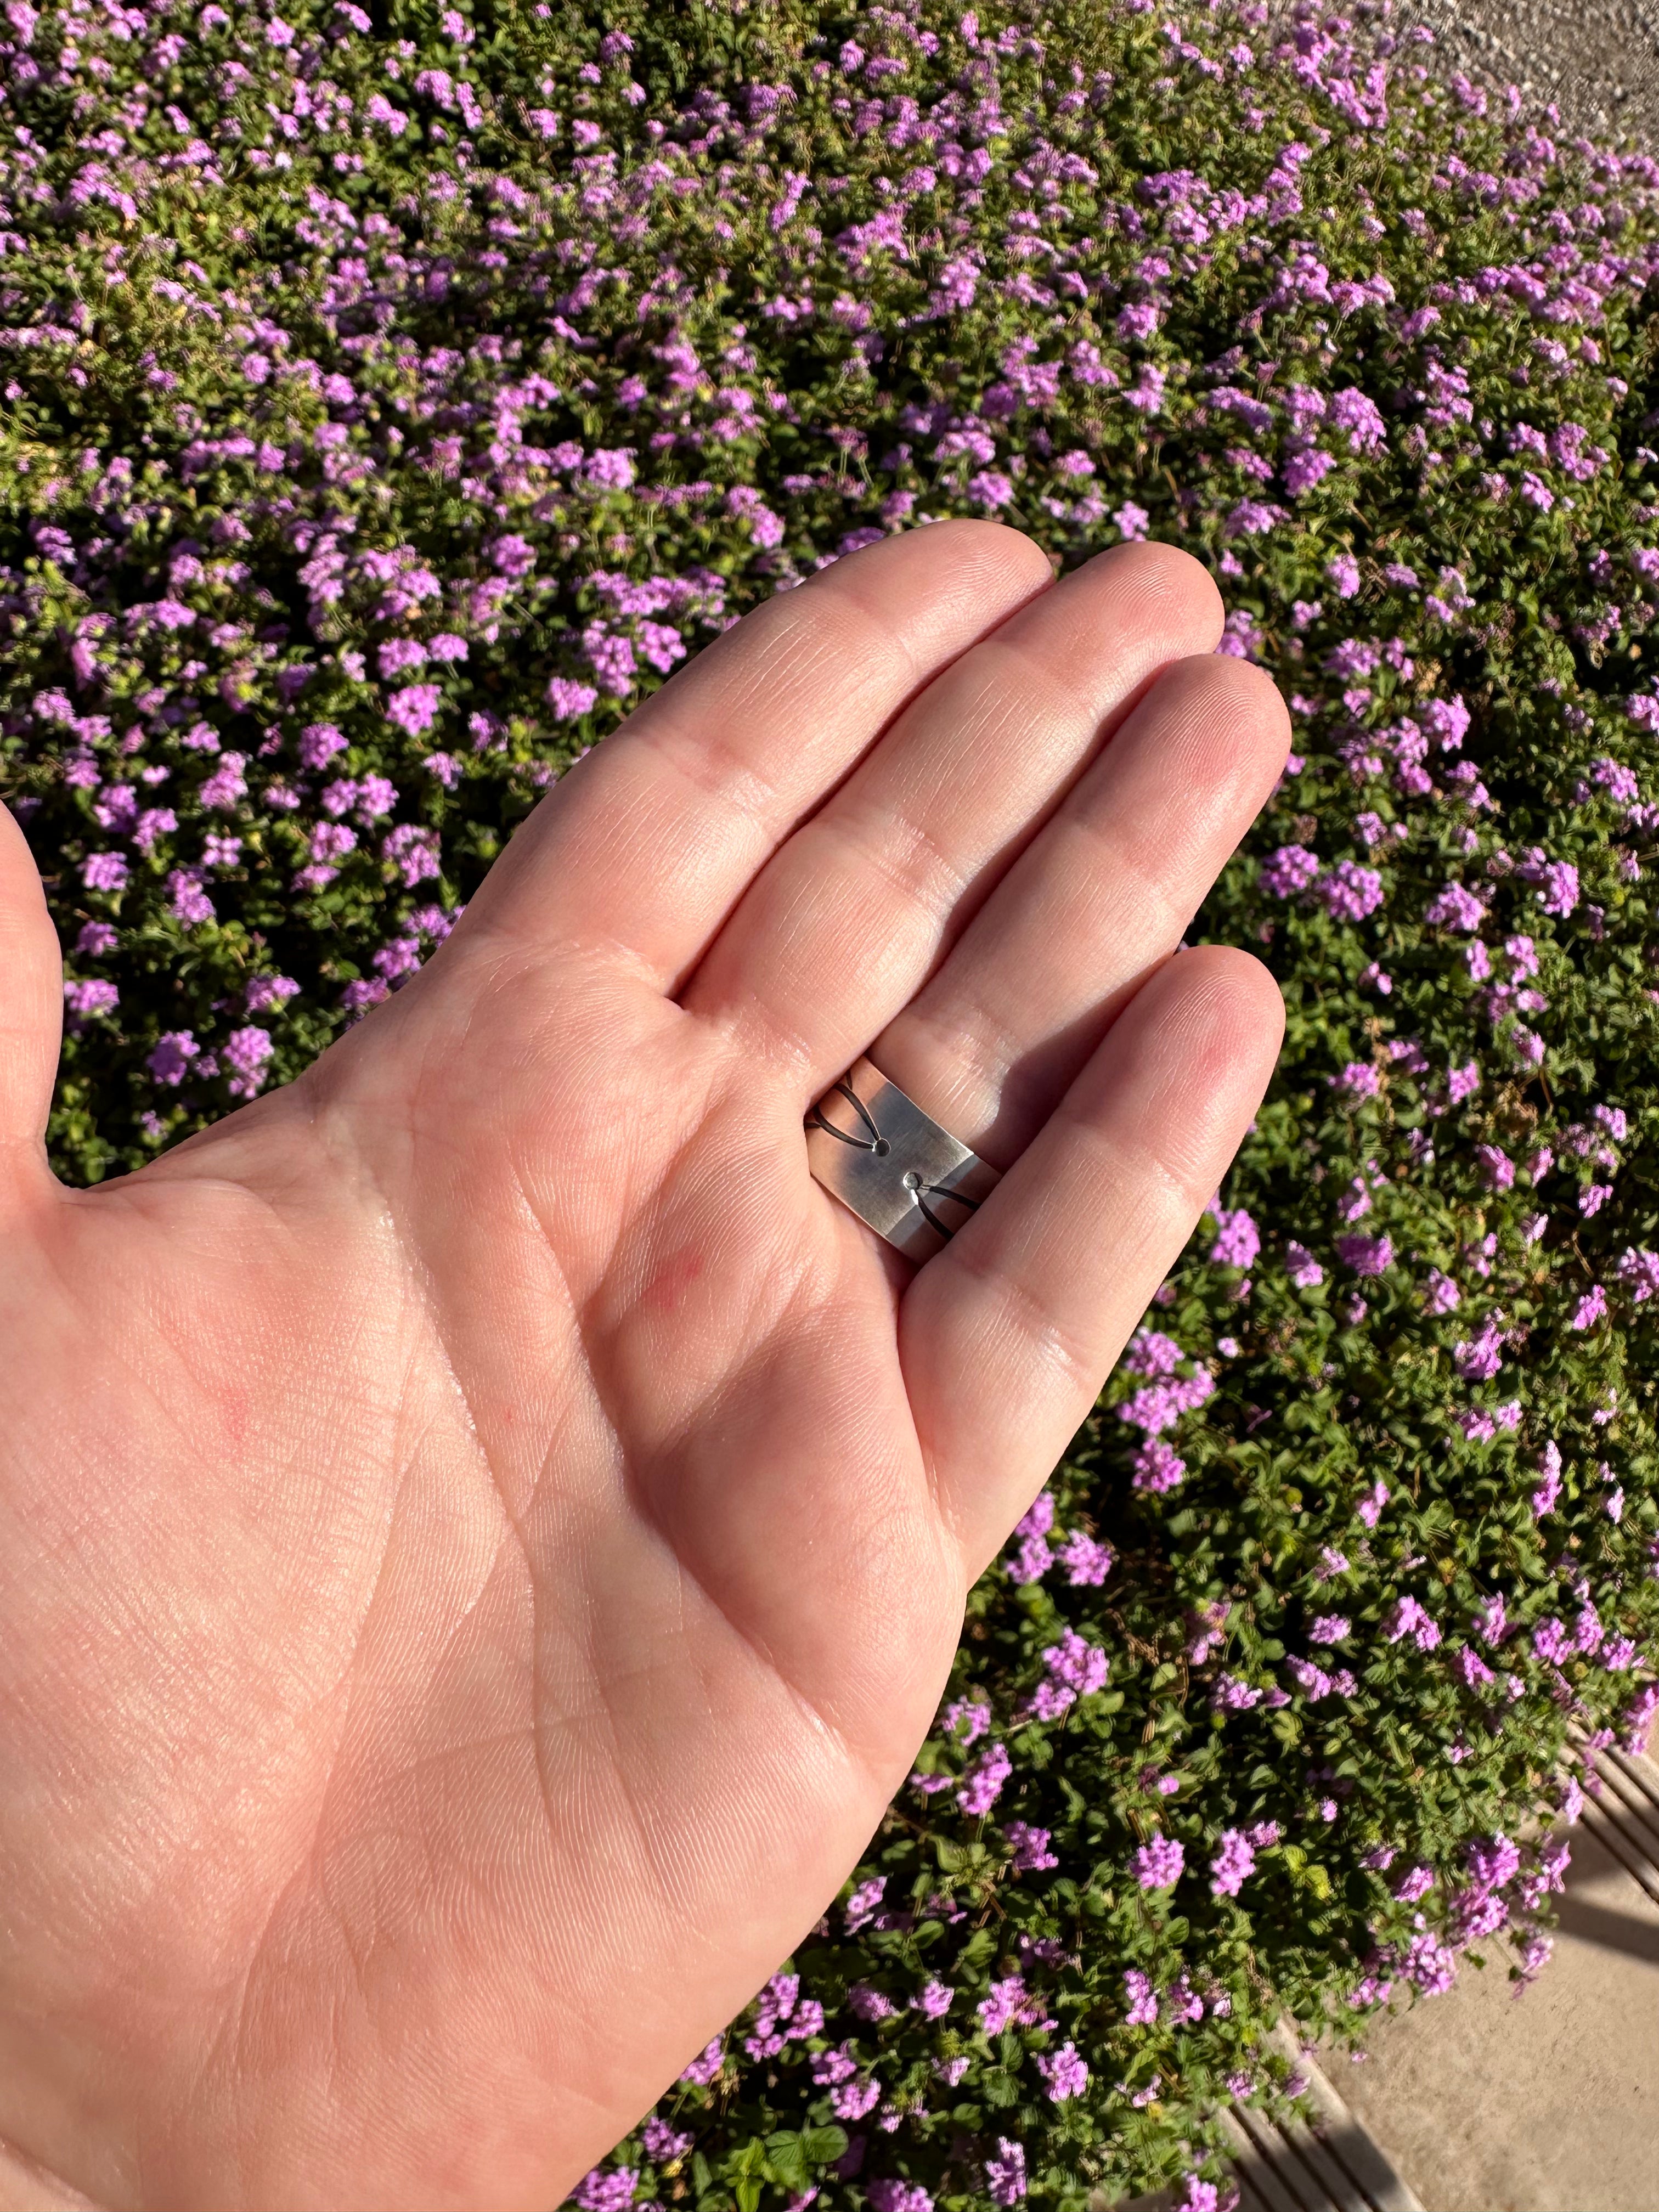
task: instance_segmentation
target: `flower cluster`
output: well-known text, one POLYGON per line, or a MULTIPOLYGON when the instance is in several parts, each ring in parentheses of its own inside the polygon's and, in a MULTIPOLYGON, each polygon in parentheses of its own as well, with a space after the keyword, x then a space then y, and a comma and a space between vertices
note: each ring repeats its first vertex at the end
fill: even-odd
POLYGON ((1642 1742, 1659 1706, 1659 1485, 1650 1384, 1659 1344, 1659 978, 1654 966, 1659 388, 1646 334, 1659 292, 1659 164, 1565 136, 1551 112, 1449 72, 1376 0, 1338 16, 1084 0, 561 7, 548 0, 18 4, 6 10, 0 126, 0 778, 40 859, 68 962, 53 1158, 74 1181, 125 1170, 277 1082, 420 969, 540 791, 742 611, 884 534, 955 514, 1001 516, 1069 565, 1115 542, 1162 538, 1206 562, 1230 603, 1222 651, 1269 668, 1290 700, 1295 750, 1266 815, 1188 933, 1253 945, 1279 976, 1290 1013, 1284 1061, 1237 1163, 1063 1467, 976 1589, 942 1713, 842 1902, 576 2196, 586 2212, 636 2203, 1082 2206, 1169 2182, 1210 2204, 1219 2105, 1294 2094, 1264 2040, 1264 1980, 1296 2018, 1358 2036, 1378 2005, 1447 1987, 1465 1951, 1506 1929, 1537 1972, 1561 1852, 1510 1841, 1577 1808, 1583 1746, 1642 1742))

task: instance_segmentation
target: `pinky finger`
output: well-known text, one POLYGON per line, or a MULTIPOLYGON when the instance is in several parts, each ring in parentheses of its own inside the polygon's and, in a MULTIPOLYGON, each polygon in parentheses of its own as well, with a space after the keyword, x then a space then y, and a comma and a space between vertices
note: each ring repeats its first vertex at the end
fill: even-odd
POLYGON ((1125 1009, 1047 1123, 968 1224, 915 1278, 901 1307, 900 1352, 914 1415, 945 1518, 957 1536, 969 1576, 982 1572, 1088 1414, 1127 1340, 1219 1182, 1266 1089, 1283 1034, 1283 1008, 1276 983, 1261 964, 1244 953, 1212 946, 1183 953, 1158 969, 1125 1009))

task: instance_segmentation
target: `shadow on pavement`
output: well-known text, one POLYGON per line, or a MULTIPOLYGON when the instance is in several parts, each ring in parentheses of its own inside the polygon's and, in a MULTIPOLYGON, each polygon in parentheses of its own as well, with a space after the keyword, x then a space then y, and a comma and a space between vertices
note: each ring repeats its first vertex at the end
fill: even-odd
POLYGON ((1659 1964, 1659 1925, 1650 1920, 1592 1904, 1570 1893, 1561 1900, 1558 1921, 1561 1932, 1582 1941, 1652 1964, 1659 1964))

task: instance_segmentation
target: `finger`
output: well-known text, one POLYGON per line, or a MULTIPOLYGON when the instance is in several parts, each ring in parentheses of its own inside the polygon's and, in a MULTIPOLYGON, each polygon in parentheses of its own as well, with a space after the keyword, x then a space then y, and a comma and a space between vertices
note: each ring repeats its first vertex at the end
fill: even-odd
POLYGON ((767 857, 842 778, 896 714, 945 666, 1054 579, 1046 555, 1022 534, 995 522, 957 519, 909 530, 854 553, 749 613, 636 709, 612 736, 562 779, 516 836, 468 910, 468 935, 489 928, 535 949, 566 941, 614 945, 667 991, 677 990, 767 857))
POLYGON ((0 1177, 9 1194, 46 1174, 44 1144, 61 1041, 63 999, 61 953, 39 872, 21 828, 9 809, 0 804, 0 1177))
POLYGON ((1135 995, 1041 1132, 965 1225, 916 1275, 901 1304, 899 1344, 907 1388, 943 1515, 957 1536, 969 1577, 981 1573, 1091 1410, 1123 1345, 1216 1188, 1265 1091, 1282 1036, 1283 1006, 1272 975, 1246 953, 1214 946, 1177 954, 1135 995))
POLYGON ((999 884, 932 979, 869 1048, 871 1060, 962 1142, 1003 1169, 1032 1140, 1139 984, 1168 957, 1281 774, 1290 738, 1289 714, 1270 678, 1244 661, 1216 655, 1179 662, 1158 678, 1046 827, 999 884))
POLYGON ((763 871, 681 997, 693 1012, 738 1018, 768 1032, 798 1058, 811 1096, 842 1072, 904 1006, 1147 683, 1171 660, 1212 650, 1221 629, 1220 600, 1206 572, 1188 556, 1164 545, 1117 547, 1073 572, 953 664, 898 720, 882 743, 763 871))

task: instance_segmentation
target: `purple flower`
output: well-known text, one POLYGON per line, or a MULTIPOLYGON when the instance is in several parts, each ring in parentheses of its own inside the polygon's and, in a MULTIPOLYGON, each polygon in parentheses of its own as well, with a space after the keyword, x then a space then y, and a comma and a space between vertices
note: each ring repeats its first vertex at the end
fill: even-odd
POLYGON ((986 2189, 994 2204, 1007 2208, 1019 2203, 1028 2192, 1024 2151, 1019 2143, 1006 2137, 999 2137, 997 2156, 985 2160, 986 2189))
POLYGON ((1062 1630, 1060 1642, 1045 1649, 1042 1654, 1046 1669, 1069 1693, 1065 1700, 1068 1705, 1075 1697, 1091 1694, 1105 1686, 1109 1669, 1108 1655, 1103 1649, 1088 1642, 1069 1626, 1062 1630))
POLYGON ((1011 477, 1000 471, 986 470, 977 472, 969 479, 965 489, 968 497, 977 505, 990 511, 994 511, 1010 503, 1014 496, 1014 487, 1011 477))
POLYGON ((1476 1146, 1475 1157, 1480 1164, 1484 1179, 1490 1188, 1501 1191, 1510 1188, 1515 1181, 1515 1164, 1501 1148, 1488 1143, 1476 1146))
POLYGON ((1444 927, 1468 933, 1479 930, 1486 921, 1486 908, 1483 902, 1460 882, 1447 882, 1425 910, 1425 921, 1431 926, 1444 927))
POLYGON ((1060 1549, 1060 1558, 1066 1571, 1066 1579, 1073 1586, 1097 1586, 1103 1583, 1114 1564, 1114 1555, 1107 1546, 1081 1531, 1073 1531, 1066 1538, 1060 1549))
POLYGON ((331 723, 320 722, 307 726, 301 733, 299 750, 302 766, 317 771, 346 748, 346 741, 339 729, 331 723))
POLYGON ((1170 1377, 1153 1383, 1134 1394, 1118 1408, 1119 1419, 1150 1436, 1158 1436, 1185 1413, 1197 1409, 1213 1395, 1213 1378, 1209 1370, 1200 1364, 1190 1378, 1170 1377))
POLYGON ((1362 1277, 1379 1277, 1393 1264, 1394 1254, 1391 1240, 1385 1235, 1374 1238, 1362 1233, 1353 1233, 1336 1238, 1335 1249, 1343 1264, 1362 1277))
POLYGON ((409 637, 398 637, 382 641, 378 654, 379 672, 383 678, 389 678, 426 665, 428 648, 418 640, 409 637))
POLYGON ((964 1775, 956 1794, 957 1804, 963 1812, 972 1817, 982 1816, 991 1809, 1012 1770, 1012 1762, 1006 1747, 999 1742, 991 1744, 974 1765, 964 1775))
POLYGON ((1360 574, 1358 562, 1352 556, 1345 554, 1335 556, 1328 563, 1324 573, 1340 599, 1346 599, 1354 596, 1359 589, 1360 574))
POLYGON ((1174 1374, 1186 1356, 1181 1346, 1165 1333, 1143 1327, 1136 1332, 1122 1355, 1120 1364, 1125 1372, 1155 1378, 1174 1374))
POLYGON ((1455 1654, 1452 1662, 1453 1671, 1468 1688, 1474 1690, 1488 1686, 1496 1679, 1492 1670, 1468 1646, 1463 1646, 1455 1654))
POLYGON ((887 1877, 878 1876, 867 1881, 854 1888, 844 1909, 844 1925, 848 1935, 855 1934, 873 1917, 880 1904, 886 1886, 887 1877))
POLYGON ((1123 1978, 1129 2002, 1125 2024, 1132 2027, 1152 2025, 1157 2021, 1158 2012, 1158 2003, 1147 1975, 1139 1969, 1126 1970, 1123 1978))
POLYGON ((588 712, 596 702, 599 695, 595 686, 562 677, 554 677, 546 686, 545 697, 559 720, 573 720, 588 712))
POLYGON ((1213 1209, 1218 1231, 1209 1254, 1211 1264, 1249 1268, 1261 1249, 1261 1236, 1250 1214, 1244 1208, 1229 1210, 1216 1206, 1213 1209))
POLYGON ((1260 866, 1258 873, 1262 888, 1275 897, 1288 898, 1312 885, 1320 872, 1320 864, 1316 855, 1303 845, 1279 846, 1260 866))
POLYGON ((1496 1322, 1490 1319, 1476 1338, 1458 1343, 1455 1348, 1454 1357, 1458 1373, 1466 1380, 1477 1381, 1491 1380, 1501 1369, 1502 1334, 1496 1322))
POLYGON ((1313 1662, 1300 1657, 1291 1657, 1287 1662, 1287 1668, 1293 1680, 1311 1703, 1316 1703, 1332 1693, 1334 1688, 1333 1679, 1313 1662))
POLYGON ((1256 1855, 1248 1838, 1241 1831, 1231 1828, 1222 1832, 1217 1853, 1211 1862, 1212 1893, 1217 1897, 1237 1895, 1244 1881, 1255 1870, 1256 1855))
POLYGON ((1170 1887, 1178 1881, 1184 1869, 1184 1847, 1176 1840, 1159 1835, 1139 1848, 1134 1856, 1135 1877, 1142 1889, 1151 1891, 1170 1887))
POLYGON ((82 880, 88 890, 118 891, 127 884, 129 874, 129 864, 121 854, 111 851, 101 851, 92 854, 82 865, 82 880))
POLYGON ((1038 2055, 1036 2066, 1047 2084, 1048 2097, 1058 2105, 1082 2094, 1090 2081, 1089 2069, 1069 2039, 1055 2052, 1038 2055))
POLYGON ((515 533, 507 533, 492 542, 487 549, 491 566, 501 574, 511 580, 517 580, 531 572, 536 564, 536 550, 523 537, 515 533))
POLYGON ((1262 535, 1271 531, 1279 523, 1289 520, 1286 511, 1275 503, 1247 497, 1236 503, 1227 514, 1223 526, 1223 535, 1230 538, 1262 535))
POLYGON ((1042 1534, 1029 1530, 1006 1568, 1010 1580, 1018 1586, 1027 1586, 1039 1582, 1053 1565, 1054 1555, 1051 1547, 1042 1534))
POLYGON ((386 720, 411 737, 423 734, 435 720, 441 702, 441 689, 435 683, 413 684, 393 695, 386 703, 386 720))
POLYGON ((1457 1976, 1456 1955, 1433 1931, 1425 1931, 1412 1938, 1404 1963, 1407 1978, 1425 1995, 1443 1994, 1452 1987, 1457 1976))
POLYGON ((1300 1288, 1316 1287, 1324 1281, 1324 1269, 1306 1247, 1292 1239, 1286 1245, 1286 1266, 1291 1282, 1300 1288))
POLYGON ((988 2037, 995 2036, 1011 2024, 1035 2027, 1054 2026, 1045 2019, 1042 1998, 1028 1991, 1022 1974, 1016 1973, 991 1984, 988 1995, 975 2008, 981 2027, 988 2037))
POLYGON ((854 1985, 848 1992, 849 2007, 859 2018, 872 2022, 895 2016, 897 2009, 890 1998, 871 1985, 861 1983, 854 1985))
POLYGON ((1580 878, 1577 868, 1570 863, 1557 861, 1547 864, 1543 872, 1544 884, 1539 894, 1539 902, 1544 912, 1560 917, 1568 916, 1576 909, 1580 899, 1580 878))
POLYGON ((1425 1652, 1435 1649, 1441 1642, 1441 1631, 1417 1599, 1406 1595, 1399 1599, 1385 1617, 1382 1625, 1385 1638, 1391 1644, 1399 1642, 1409 1634, 1419 1650, 1425 1652))
POLYGON ((1334 428, 1346 432, 1352 449, 1357 453, 1375 451, 1385 442, 1386 429, 1382 416, 1369 397, 1353 386, 1335 392, 1330 402, 1328 418, 1334 428))
POLYGON ((581 474, 586 481, 602 489, 624 490, 631 487, 635 479, 633 447, 596 448, 582 465, 581 474))
POLYGON ((1389 1488, 1379 1477, 1374 1483, 1370 1492, 1356 1508, 1357 1515, 1367 1527, 1375 1529, 1382 1512, 1390 1496, 1389 1488))
POLYGON ((1500 1832, 1492 1836, 1488 1842, 1475 1842, 1468 1848, 1467 1860, 1475 1888, 1485 1892, 1503 1887, 1513 1881, 1522 1868, 1522 1853, 1516 1845, 1500 1832))
POLYGON ((1544 1480, 1533 1493, 1531 1502, 1534 1516, 1540 1517, 1554 1510, 1562 1486, 1562 1457, 1558 1445, 1553 1440, 1546 1444, 1540 1456, 1539 1463, 1544 1480))
MULTIPOLYGON (((920 2185, 908 2185, 896 2179, 884 2178, 871 2181, 866 2186, 866 2194, 875 2212, 933 2212, 934 2198, 920 2185)), ((872 2083, 872 2103, 880 2094, 880 2083, 872 2083)))
POLYGON ((228 1085, 231 1095, 252 1098, 264 1086, 275 1047, 266 1030, 251 1024, 231 1031, 222 1049, 221 1057, 233 1073, 228 1085))
POLYGON ((633 2203, 637 2177, 635 2170, 625 2168, 609 2171, 596 2167, 583 2179, 574 2193, 574 2201, 583 2212, 624 2212, 633 2203))
POLYGON ((1335 919, 1353 923, 1367 917, 1382 904, 1383 897, 1382 878, 1377 872, 1346 860, 1322 877, 1317 887, 1318 896, 1335 919))
POLYGON ((1212 1702, 1213 1709, 1222 1711, 1252 1710, 1261 1699, 1261 1692, 1229 1674, 1224 1673, 1218 1677, 1212 1693, 1212 1702))
POLYGON ((1286 490, 1292 498, 1299 498, 1319 484, 1336 464, 1333 455, 1316 447, 1308 447, 1289 453, 1282 465, 1280 473, 1286 490))
POLYGON ((642 2131, 642 2140, 647 2154, 657 2163, 665 2163, 682 2156, 692 2148, 694 2138, 690 2133, 677 2130, 665 2120, 654 2115, 646 2121, 642 2131))
POLYGON ((167 879, 170 908, 176 919, 185 927, 193 927, 214 920, 216 914, 212 901, 204 890, 200 871, 193 868, 182 868, 171 871, 167 879))
POLYGON ((1012 1869, 1015 1874, 1047 1870, 1059 1865, 1059 1859, 1048 1848, 1051 1839, 1050 1830, 1032 1826, 1020 1820, 1006 1823, 1005 1833, 1013 1850, 1012 1869))
POLYGON ((1186 1463, 1162 1437, 1150 1437, 1136 1455, 1132 1479, 1132 1488, 1155 1495, 1165 1494, 1178 1486, 1186 1474, 1186 1463))
POLYGON ((200 1054, 200 1047, 191 1030, 163 1032, 148 1057, 147 1065, 158 1082, 175 1087, 180 1084, 188 1072, 191 1061, 200 1054))

